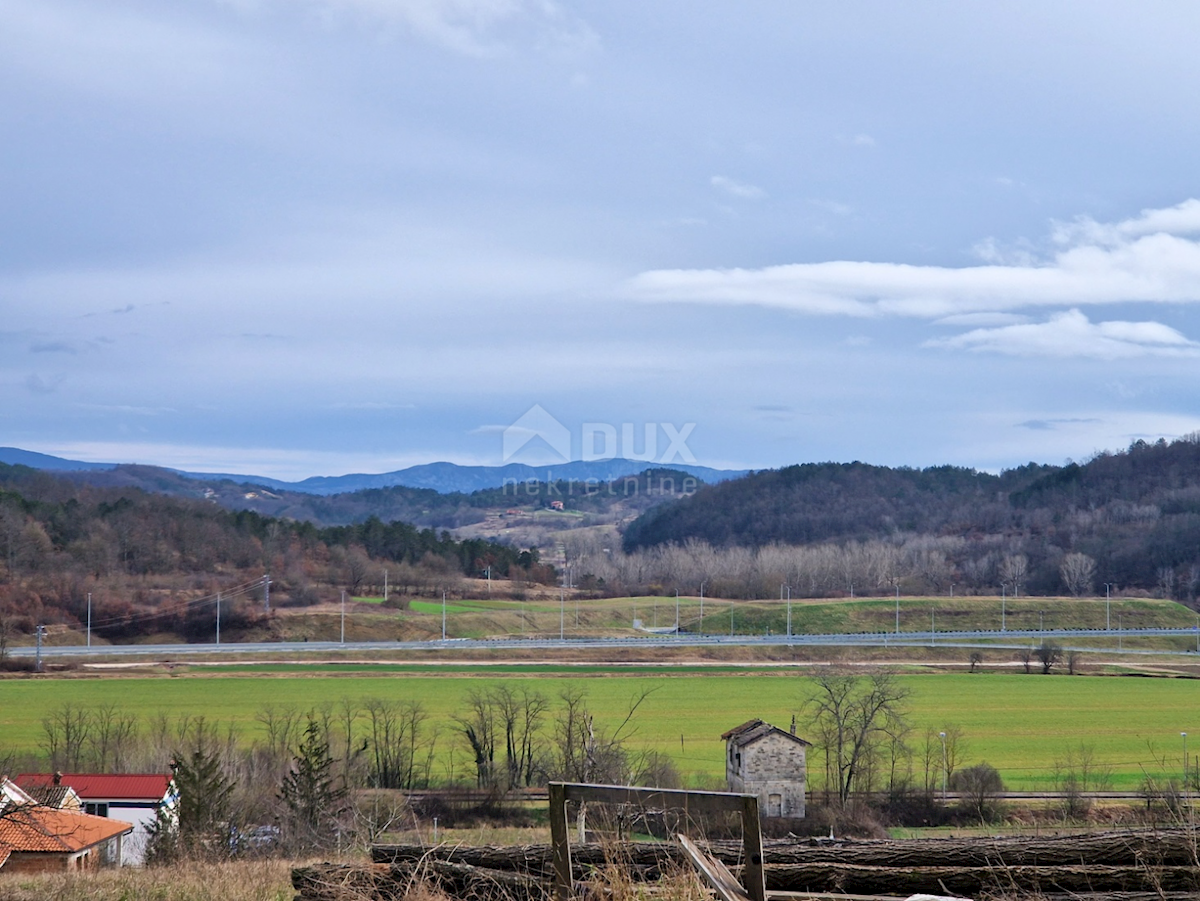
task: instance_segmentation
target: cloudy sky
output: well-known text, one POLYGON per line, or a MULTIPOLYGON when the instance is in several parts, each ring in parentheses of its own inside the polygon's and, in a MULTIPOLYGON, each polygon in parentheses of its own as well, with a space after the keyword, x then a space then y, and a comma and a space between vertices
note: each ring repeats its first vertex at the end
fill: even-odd
MULTIPOLYGON (((72 457, 290 477, 385 471, 421 462, 502 463, 504 430, 537 404, 569 432, 574 458, 586 452, 583 436, 655 437, 660 456, 678 435, 701 465, 762 468, 818 460, 1003 468, 1032 460, 1053 463, 1200 429, 1200 53, 1200 6, 1184 2, 839 3, 572 0, 4 0, 0 19, 0 444, 72 457)), ((524 453, 554 454, 538 439, 524 453)))

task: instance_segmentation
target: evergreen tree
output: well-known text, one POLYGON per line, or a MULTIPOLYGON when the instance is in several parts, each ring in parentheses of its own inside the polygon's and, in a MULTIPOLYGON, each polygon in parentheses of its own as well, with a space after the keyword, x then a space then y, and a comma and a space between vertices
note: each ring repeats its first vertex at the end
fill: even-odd
POLYGON ((318 720, 310 712, 304 735, 290 770, 282 783, 279 796, 287 807, 288 815, 289 838, 298 849, 313 850, 327 847, 335 836, 338 817, 345 811, 346 788, 337 785, 333 772, 335 760, 331 755, 328 737, 318 720))
POLYGON ((223 773, 218 753, 200 748, 187 755, 178 755, 172 765, 177 793, 176 807, 172 810, 160 807, 155 822, 147 827, 150 837, 147 850, 147 861, 154 863, 168 863, 180 857, 221 857, 229 854, 232 825, 230 821, 231 799, 234 783, 223 773))

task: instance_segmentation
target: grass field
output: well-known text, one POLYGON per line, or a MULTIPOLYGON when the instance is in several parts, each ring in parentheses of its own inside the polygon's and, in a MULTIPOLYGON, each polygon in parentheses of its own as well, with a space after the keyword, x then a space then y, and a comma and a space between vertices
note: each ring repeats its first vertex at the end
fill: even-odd
MULTIPOLYGON (((585 688, 600 722, 613 724, 623 716, 631 698, 647 688, 653 691, 638 713, 635 745, 668 753, 687 778, 710 779, 723 775, 722 731, 756 716, 785 727, 799 710, 808 680, 793 673, 647 666, 619 674, 605 668, 519 667, 455 669, 411 667, 305 667, 303 676, 280 666, 257 666, 223 674, 69 679, 9 679, 0 681, 0 752, 37 752, 46 712, 66 703, 87 707, 110 703, 148 718, 158 713, 203 715, 210 721, 227 722, 249 739, 259 732, 254 714, 267 705, 308 708, 344 699, 373 697, 421 701, 440 725, 439 756, 444 768, 461 768, 467 757, 452 730, 453 713, 463 709, 466 692, 504 679, 532 680, 551 698, 569 686, 585 688)), ((975 674, 902 675, 911 692, 911 721, 916 732, 953 725, 961 727, 967 746, 966 765, 984 760, 998 767, 1012 790, 1050 787, 1055 759, 1082 743, 1093 747, 1098 762, 1113 767, 1114 788, 1135 789, 1145 773, 1170 774, 1182 769, 1181 731, 1200 737, 1200 679, 1049 676, 991 672, 975 674)))
MULTIPOLYGON (((677 606, 681 630, 691 633, 757 635, 786 633, 788 624, 788 603, 775 599, 748 601, 705 598, 702 606, 699 597, 644 597, 589 599, 566 593, 563 598, 541 596, 523 601, 481 598, 451 599, 446 602, 446 635, 452 638, 484 638, 516 635, 557 636, 561 627, 567 636, 636 635, 635 619, 644 627, 669 627, 675 623, 677 606)), ((901 632, 946 631, 1000 629, 1002 624, 1009 630, 1095 628, 1196 627, 1200 622, 1195 613, 1177 602, 1152 599, 1106 599, 963 597, 904 597, 899 602, 901 632)), ((889 632, 895 631, 897 602, 894 598, 792 600, 791 625, 793 634, 889 632)), ((382 598, 356 597, 345 622, 348 640, 375 638, 394 640, 425 639, 442 635, 442 600, 411 598, 405 610, 381 607, 382 598)), ((282 610, 275 621, 280 637, 330 640, 340 636, 340 610, 333 605, 318 609, 282 610)), ((82 643, 82 633, 50 636, 53 643, 82 643)))

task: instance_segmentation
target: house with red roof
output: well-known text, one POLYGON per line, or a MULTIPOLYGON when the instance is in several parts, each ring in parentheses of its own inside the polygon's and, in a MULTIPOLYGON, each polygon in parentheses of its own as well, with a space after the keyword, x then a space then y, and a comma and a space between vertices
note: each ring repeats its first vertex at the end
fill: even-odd
POLYGON ((132 823, 43 805, 4 776, 0 781, 0 874, 66 871, 119 863, 122 857, 123 839, 135 829, 132 823))
POLYGON ((161 808, 169 815, 174 815, 177 801, 177 792, 172 775, 166 774, 26 773, 18 775, 16 781, 23 790, 36 797, 40 793, 54 794, 56 789, 68 788, 83 806, 84 813, 97 816, 117 818, 134 824, 134 832, 122 845, 121 865, 140 865, 144 862, 147 842, 150 834, 148 828, 156 819, 161 808))

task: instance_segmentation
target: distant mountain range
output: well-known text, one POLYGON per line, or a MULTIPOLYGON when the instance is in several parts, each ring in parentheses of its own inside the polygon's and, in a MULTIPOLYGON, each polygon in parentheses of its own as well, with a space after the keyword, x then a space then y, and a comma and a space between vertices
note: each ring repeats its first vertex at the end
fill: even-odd
MULTIPOLYGON (((579 461, 547 466, 534 466, 516 463, 499 466, 466 466, 445 462, 418 465, 388 473, 314 477, 294 482, 253 475, 197 472, 170 470, 188 478, 206 481, 227 481, 320 496, 327 496, 380 488, 399 487, 431 489, 440 493, 469 493, 533 479, 541 482, 571 480, 582 482, 586 480, 606 481, 640 473, 654 465, 646 462, 617 458, 597 461, 579 461)), ((102 471, 115 469, 119 464, 76 461, 10 447, 0 447, 0 463, 19 465, 50 472, 102 471)), ((696 465, 673 464, 665 468, 693 475, 709 484, 745 476, 748 470, 720 470, 696 465)))

